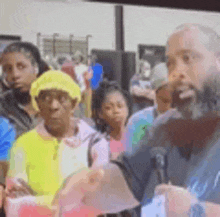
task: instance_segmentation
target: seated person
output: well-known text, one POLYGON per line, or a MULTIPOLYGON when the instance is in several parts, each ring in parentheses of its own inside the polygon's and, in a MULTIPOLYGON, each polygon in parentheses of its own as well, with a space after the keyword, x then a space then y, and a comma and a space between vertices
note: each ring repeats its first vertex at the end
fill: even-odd
MULTIPOLYGON (((8 216, 15 214, 18 216, 19 209, 25 204, 29 202, 41 210, 41 206, 48 206, 47 212, 50 214, 50 205, 56 192, 66 177, 84 167, 88 167, 88 158, 89 146, 91 142, 91 138, 95 131, 83 121, 72 117, 74 109, 81 99, 80 87, 72 80, 70 76, 59 71, 48 71, 39 78, 32 84, 30 94, 31 94, 33 107, 38 111, 44 122, 39 123, 36 128, 24 134, 18 138, 11 151, 10 168, 7 177, 7 188, 6 190, 8 198, 7 212, 8 216), (15 203, 17 208, 11 208, 15 203)), ((95 155, 97 159, 93 161, 98 166, 97 162, 101 158, 100 164, 108 162, 108 149, 104 147, 101 153, 97 148, 97 152, 93 150, 100 146, 99 142, 92 146, 92 151, 95 155)), ((99 141, 104 146, 108 144, 104 138, 99 141)), ((27 214, 20 216, 27 216, 27 214)))

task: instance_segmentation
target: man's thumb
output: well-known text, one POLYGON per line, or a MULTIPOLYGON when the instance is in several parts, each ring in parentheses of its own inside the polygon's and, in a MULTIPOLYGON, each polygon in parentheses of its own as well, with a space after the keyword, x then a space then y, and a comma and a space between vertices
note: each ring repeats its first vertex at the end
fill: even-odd
POLYGON ((94 170, 88 173, 87 178, 87 182, 89 185, 89 189, 87 190, 95 190, 98 186, 99 185, 101 180, 103 179, 104 175, 104 170, 102 169, 98 169, 100 170, 94 170))

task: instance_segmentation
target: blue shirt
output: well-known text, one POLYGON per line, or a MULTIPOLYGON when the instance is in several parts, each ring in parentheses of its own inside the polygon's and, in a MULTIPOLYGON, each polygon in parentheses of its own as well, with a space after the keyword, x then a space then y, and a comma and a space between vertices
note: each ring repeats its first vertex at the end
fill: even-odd
POLYGON ((126 128, 124 136, 122 142, 125 147, 126 145, 125 150, 128 151, 134 151, 137 147, 139 142, 143 137, 146 133, 149 134, 149 131, 153 123, 153 122, 157 116, 156 106, 152 106, 154 107, 149 107, 139 111, 132 115, 129 120, 126 128))
POLYGON ((14 125, 11 125, 8 119, 1 117, 0 118, 0 161, 4 161, 8 160, 8 155, 13 143, 15 140, 15 130, 13 126, 14 125))
POLYGON ((101 64, 97 63, 96 64, 92 66, 93 74, 93 76, 91 80, 91 87, 94 91, 95 90, 99 87, 99 83, 103 80, 102 76, 103 72, 103 68, 101 64))

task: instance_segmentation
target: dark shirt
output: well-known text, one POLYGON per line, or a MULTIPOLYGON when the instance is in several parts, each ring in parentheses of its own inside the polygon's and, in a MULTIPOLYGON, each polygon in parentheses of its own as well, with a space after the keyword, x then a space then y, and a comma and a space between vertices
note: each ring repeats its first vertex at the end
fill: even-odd
POLYGON ((37 118, 33 117, 30 117, 28 113, 19 105, 14 96, 12 92, 13 91, 8 91, 6 92, 0 96, 0 116, 2 116, 6 118, 14 125, 16 132, 16 137, 18 137, 23 133, 28 131, 34 128, 37 124, 37 118))
POLYGON ((175 109, 167 112, 159 117, 155 122, 150 133, 151 137, 148 144, 146 144, 146 140, 144 136, 139 143, 139 148, 135 152, 131 151, 126 153, 122 155, 116 160, 112 162, 118 165, 122 171, 126 181, 136 199, 143 205, 149 203, 154 195, 155 188, 158 184, 158 178, 152 164, 151 155, 150 153, 152 146, 162 146, 166 148, 167 154, 167 172, 168 180, 174 185, 185 187, 189 186, 188 185, 188 181, 189 171, 196 167, 200 161, 204 156, 207 150, 199 148, 187 149, 188 144, 180 138, 182 145, 177 146, 173 146, 171 140, 170 141, 169 129, 165 130, 161 130, 160 127, 164 125, 171 120, 177 120, 181 118, 181 114, 175 109))

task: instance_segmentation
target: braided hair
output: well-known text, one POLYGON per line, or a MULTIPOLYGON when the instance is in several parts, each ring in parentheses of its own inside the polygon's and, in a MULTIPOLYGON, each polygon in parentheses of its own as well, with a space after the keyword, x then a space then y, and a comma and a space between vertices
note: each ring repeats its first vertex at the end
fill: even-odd
POLYGON ((100 83, 98 88, 96 90, 93 97, 92 104, 93 115, 93 119, 95 122, 97 130, 103 133, 105 132, 109 134, 110 126, 103 120, 99 117, 99 113, 101 112, 102 105, 105 100, 106 96, 110 93, 115 92, 115 91, 121 93, 125 100, 128 108, 129 112, 127 120, 131 116, 132 112, 132 99, 129 93, 121 88, 117 82, 113 81, 104 81, 100 83))
POLYGON ((4 49, 3 54, 3 55, 9 53, 17 52, 21 52, 26 58, 30 59, 31 63, 33 66, 37 66, 38 70, 38 77, 42 74, 49 69, 49 68, 46 62, 41 59, 41 56, 38 48, 33 44, 29 42, 15 42, 11 44, 10 44, 4 49))

